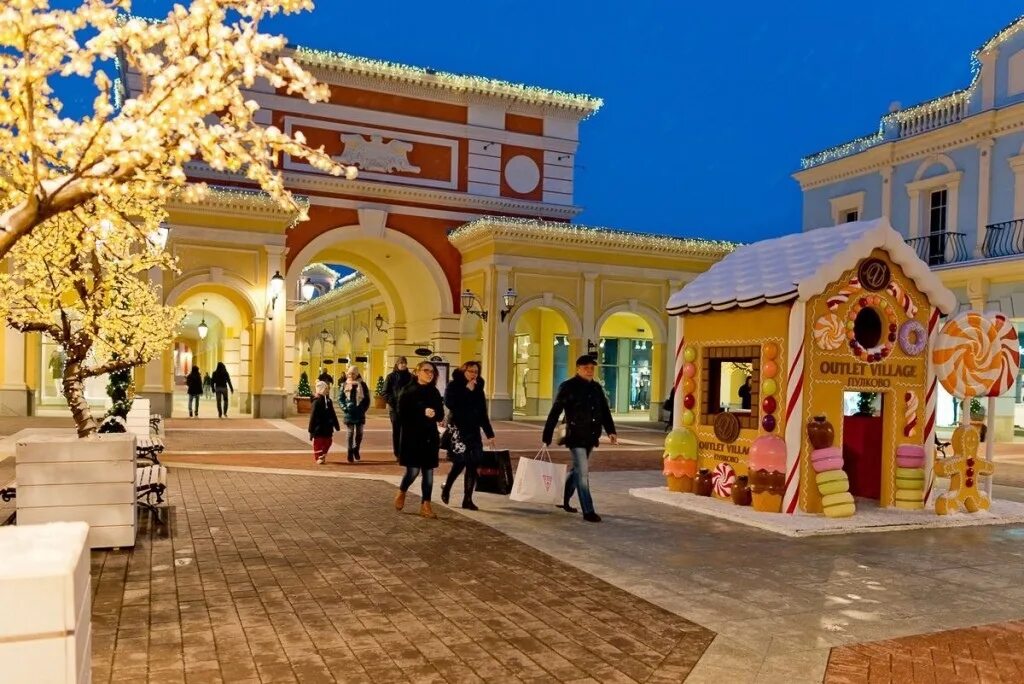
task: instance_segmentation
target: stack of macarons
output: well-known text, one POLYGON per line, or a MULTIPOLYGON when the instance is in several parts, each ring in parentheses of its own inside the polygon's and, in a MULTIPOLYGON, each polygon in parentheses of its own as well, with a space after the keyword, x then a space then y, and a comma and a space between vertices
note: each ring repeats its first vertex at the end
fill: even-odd
POLYGON ((816 474, 816 483, 822 498, 823 511, 826 516, 832 518, 850 517, 856 512, 854 498, 849 492, 849 479, 843 468, 843 461, 842 450, 837 447, 831 446, 826 448, 815 449, 811 454, 811 465, 816 474))
POLYGON ((901 445, 897 447, 896 456, 897 465, 896 472, 896 479, 895 506, 900 509, 911 510, 919 510, 924 508, 924 467, 926 455, 924 448, 919 445, 901 445))

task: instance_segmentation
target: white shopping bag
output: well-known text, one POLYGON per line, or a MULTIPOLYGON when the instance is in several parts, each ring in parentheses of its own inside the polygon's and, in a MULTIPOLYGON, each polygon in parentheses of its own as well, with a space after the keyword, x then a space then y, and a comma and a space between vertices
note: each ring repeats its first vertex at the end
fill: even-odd
POLYGON ((553 463, 546 448, 542 448, 535 458, 520 458, 516 470, 512 488, 509 498, 514 501, 559 505, 563 503, 564 489, 566 478, 566 465, 553 463))

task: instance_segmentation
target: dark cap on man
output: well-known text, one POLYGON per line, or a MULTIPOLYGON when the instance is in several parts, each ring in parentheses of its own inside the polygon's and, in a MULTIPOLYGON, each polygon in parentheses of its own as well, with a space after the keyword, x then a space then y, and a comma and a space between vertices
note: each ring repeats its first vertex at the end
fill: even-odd
POLYGON ((596 359, 592 355, 586 354, 579 357, 576 361, 576 367, 592 365, 597 365, 596 359))

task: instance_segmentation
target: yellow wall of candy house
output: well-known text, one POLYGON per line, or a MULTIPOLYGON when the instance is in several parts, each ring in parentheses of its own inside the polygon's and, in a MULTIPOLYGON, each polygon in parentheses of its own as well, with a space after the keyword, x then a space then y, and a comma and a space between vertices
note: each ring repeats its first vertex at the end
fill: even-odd
MULTIPOLYGON (((708 373, 704 353, 718 347, 759 346, 759 375, 765 364, 764 347, 773 342, 779 349, 775 362, 778 370, 775 377, 776 425, 772 433, 781 437, 785 433, 784 412, 786 394, 786 343, 790 307, 786 305, 762 305, 749 309, 736 308, 724 311, 684 315, 685 346, 696 350, 696 375, 692 378, 694 393, 694 429, 698 438, 699 468, 714 471, 718 463, 726 463, 732 466, 738 476, 748 475, 749 449, 754 440, 766 431, 759 424, 763 413, 760 408, 764 378, 759 378, 752 382, 752 391, 757 394, 751 408, 756 409, 757 427, 741 428, 738 439, 729 444, 724 444, 716 437, 713 426, 705 423, 705 415, 710 419, 707 409, 707 399, 702 390, 708 373)), ((687 386, 685 377, 681 389, 685 400, 687 386)))
MULTIPOLYGON (((882 404, 883 436, 880 506, 893 506, 895 501, 896 447, 902 444, 923 444, 927 359, 926 350, 916 355, 908 355, 901 348, 898 340, 888 341, 891 324, 897 329, 908 319, 907 308, 888 291, 844 293, 858 273, 855 267, 828 287, 824 293, 808 301, 804 341, 806 354, 803 413, 802 420, 805 424, 815 416, 825 415, 835 430, 835 447, 843 447, 844 392, 879 392, 885 394, 882 404), (839 340, 827 343, 817 339, 814 333, 819 321, 834 315, 848 328, 863 300, 882 316, 882 343, 891 345, 891 354, 879 362, 867 363, 855 357, 849 345, 850 329, 837 349, 831 350, 822 347, 835 345, 839 340), (916 399, 917 411, 907 412, 907 392, 916 399), (906 436, 903 429, 914 422, 912 436, 906 436), (830 309, 829 301, 843 298, 830 309)), ((881 249, 870 255, 889 264, 893 280, 917 309, 914 319, 926 330, 931 309, 928 300, 881 249)), ((804 434, 801 453, 799 498, 801 509, 810 512, 821 512, 821 497, 815 484, 815 474, 810 462, 811 447, 804 434)))

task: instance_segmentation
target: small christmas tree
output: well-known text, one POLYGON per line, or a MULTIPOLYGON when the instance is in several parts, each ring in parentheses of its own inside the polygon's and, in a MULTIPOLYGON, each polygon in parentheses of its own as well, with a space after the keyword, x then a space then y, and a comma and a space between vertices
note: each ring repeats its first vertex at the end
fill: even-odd
POLYGON ((858 394, 857 407, 857 411, 856 415, 869 417, 874 416, 874 404, 876 396, 875 393, 862 392, 858 394))
POLYGON ((379 376, 379 377, 376 383, 375 392, 376 397, 383 397, 384 393, 385 381, 383 376, 379 376))
POLYGON ((112 407, 108 410, 98 431, 102 433, 126 432, 126 422, 127 416, 132 406, 134 395, 134 390, 132 377, 133 369, 129 368, 112 372, 109 376, 109 380, 106 391, 112 402, 112 407))
POLYGON ((312 391, 309 383, 309 379, 307 374, 304 370, 300 376, 298 387, 296 391, 296 395, 302 397, 312 397, 312 391))

